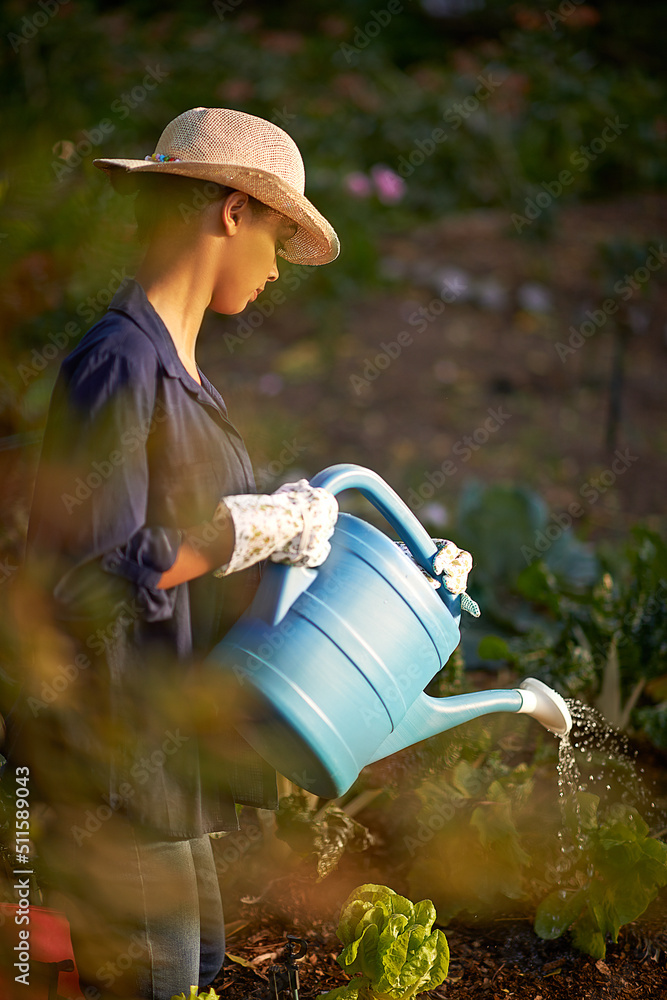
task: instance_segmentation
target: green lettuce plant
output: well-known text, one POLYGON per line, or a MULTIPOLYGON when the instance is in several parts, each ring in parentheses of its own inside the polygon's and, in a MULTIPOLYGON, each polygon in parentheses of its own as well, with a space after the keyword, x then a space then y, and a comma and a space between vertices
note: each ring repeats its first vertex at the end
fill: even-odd
POLYGON ((432 902, 426 899, 416 904, 383 885, 364 884, 352 891, 342 908, 337 934, 345 947, 337 959, 344 971, 355 977, 347 985, 319 996, 317 1000, 408 1000, 421 992, 434 989, 446 979, 449 965, 449 949, 445 934, 439 930, 432 930, 436 912, 432 902))

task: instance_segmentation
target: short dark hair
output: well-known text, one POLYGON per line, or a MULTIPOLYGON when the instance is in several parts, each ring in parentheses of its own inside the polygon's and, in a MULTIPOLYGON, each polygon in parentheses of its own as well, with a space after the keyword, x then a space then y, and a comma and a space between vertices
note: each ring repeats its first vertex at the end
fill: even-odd
MULTIPOLYGON (((137 225, 137 238, 140 243, 148 243, 160 225, 168 223, 174 226, 183 226, 196 219, 203 208, 212 203, 222 201, 238 188, 221 185, 215 182, 169 174, 147 173, 136 177, 136 193, 134 205, 134 212, 137 225)), ((279 214, 276 210, 248 195, 253 215, 279 214)))

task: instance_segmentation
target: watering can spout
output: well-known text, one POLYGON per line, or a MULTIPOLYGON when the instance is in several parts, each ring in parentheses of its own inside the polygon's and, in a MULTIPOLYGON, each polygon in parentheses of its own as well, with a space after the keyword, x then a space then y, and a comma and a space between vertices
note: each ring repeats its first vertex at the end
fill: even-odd
POLYGON ((572 728, 572 719, 568 708, 563 698, 559 694, 542 682, 534 678, 526 678, 520 685, 523 701, 520 713, 529 714, 543 725, 548 730, 559 736, 566 736, 572 728))
POLYGON ((570 731, 572 724, 570 713, 562 697, 542 682, 534 678, 526 678, 517 689, 502 690, 497 689, 441 698, 435 698, 423 694, 413 702, 400 723, 376 750, 369 762, 374 762, 408 747, 418 742, 484 715, 500 712, 510 712, 530 715, 555 734, 563 736, 570 731))

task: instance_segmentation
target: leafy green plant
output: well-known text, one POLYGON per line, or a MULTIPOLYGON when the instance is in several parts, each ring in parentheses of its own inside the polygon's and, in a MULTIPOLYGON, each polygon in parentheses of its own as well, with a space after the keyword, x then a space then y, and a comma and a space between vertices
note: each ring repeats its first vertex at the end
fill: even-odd
POLYGON ((479 655, 506 660, 521 672, 537 676, 563 693, 595 705, 610 724, 623 729, 634 722, 649 732, 657 746, 667 746, 661 719, 664 698, 665 656, 667 649, 667 544, 658 534, 641 525, 634 528, 629 542, 623 547, 599 547, 598 555, 604 571, 594 586, 579 590, 572 588, 562 577, 558 578, 545 561, 534 562, 517 577, 514 589, 532 606, 535 617, 530 628, 516 638, 485 637, 479 647, 479 655), (644 704, 639 715, 640 698, 657 701, 658 705, 644 704))
POLYGON ((620 928, 640 916, 667 881, 667 844, 650 836, 648 826, 635 809, 617 803, 600 816, 598 809, 600 799, 593 794, 579 792, 576 801, 576 809, 572 809, 572 821, 579 843, 576 864, 570 872, 570 879, 575 885, 571 888, 560 888, 549 894, 537 908, 534 927, 537 934, 544 939, 555 939, 570 929, 575 947, 597 959, 605 958, 607 934, 617 941, 620 928))
POLYGON ((365 884, 354 889, 343 905, 337 933, 345 948, 336 960, 347 973, 357 976, 344 986, 319 996, 319 1000, 407 1000, 418 993, 438 987, 447 976, 449 964, 449 950, 445 934, 439 930, 432 930, 436 915, 433 903, 425 898, 416 904, 383 885, 365 884))

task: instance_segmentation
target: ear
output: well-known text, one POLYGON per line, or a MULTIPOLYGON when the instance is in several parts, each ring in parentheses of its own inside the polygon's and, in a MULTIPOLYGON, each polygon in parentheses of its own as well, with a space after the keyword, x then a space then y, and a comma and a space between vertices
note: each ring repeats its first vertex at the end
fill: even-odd
POLYGON ((223 230, 226 235, 234 235, 238 230, 244 218, 249 213, 249 197, 247 193, 238 191, 234 191, 227 196, 222 205, 220 212, 221 225, 223 230))

